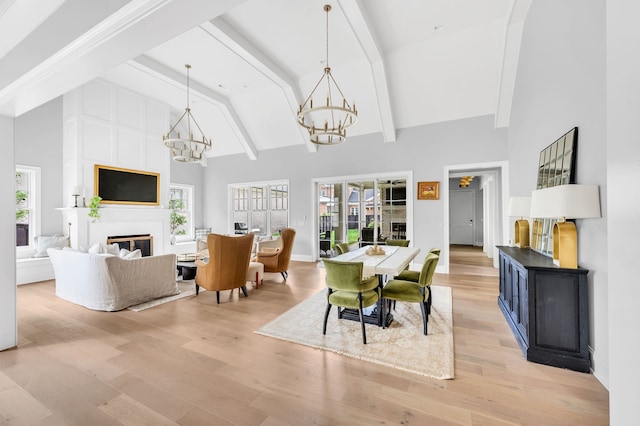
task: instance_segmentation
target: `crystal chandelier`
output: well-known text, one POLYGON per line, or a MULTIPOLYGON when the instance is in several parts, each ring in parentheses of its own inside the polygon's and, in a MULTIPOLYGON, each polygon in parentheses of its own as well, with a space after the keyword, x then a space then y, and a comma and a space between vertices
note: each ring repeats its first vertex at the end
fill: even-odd
POLYGON ((200 127, 191 112, 189 105, 189 75, 190 65, 186 63, 187 75, 187 102, 185 111, 179 119, 163 137, 163 141, 164 145, 170 148, 173 160, 180 162, 200 162, 203 158, 203 153, 211 149, 212 145, 211 140, 206 138, 200 127), (186 118, 186 123, 187 133, 186 137, 181 137, 180 132, 175 130, 179 123, 186 118), (202 139, 195 139, 192 130, 192 122, 200 133, 202 139))
POLYGON ((310 135, 310 142, 321 145, 335 145, 343 142, 346 138, 346 129, 357 122, 357 112, 355 104, 350 104, 346 99, 331 73, 331 69, 329 65, 329 33, 328 29, 330 5, 323 5, 326 13, 326 66, 320 79, 304 102, 300 105, 297 117, 298 124, 307 129, 310 135), (314 107, 313 98, 316 91, 320 86, 324 86, 323 82, 326 82, 327 95, 326 102, 322 102, 314 107), (334 96, 341 99, 334 105, 334 96))

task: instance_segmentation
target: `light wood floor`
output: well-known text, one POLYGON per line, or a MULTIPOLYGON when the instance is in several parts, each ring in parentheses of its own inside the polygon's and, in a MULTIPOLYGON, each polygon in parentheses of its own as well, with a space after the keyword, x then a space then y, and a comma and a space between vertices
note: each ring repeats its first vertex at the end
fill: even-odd
POLYGON ((497 305, 497 272, 478 249, 456 247, 451 253, 451 275, 436 275, 434 284, 452 286, 453 298, 456 379, 445 382, 254 334, 255 329, 324 287, 322 271, 313 263, 293 262, 286 285, 278 274, 267 274, 269 280, 258 290, 249 287, 249 298, 222 293, 220 306, 215 303, 215 293, 207 292, 138 313, 126 310, 114 313, 94 312, 56 298, 53 281, 18 286, 19 348, 0 352, 0 424, 23 425, 168 425, 367 425, 382 424, 431 425, 608 425, 608 391, 591 375, 526 362, 497 305))

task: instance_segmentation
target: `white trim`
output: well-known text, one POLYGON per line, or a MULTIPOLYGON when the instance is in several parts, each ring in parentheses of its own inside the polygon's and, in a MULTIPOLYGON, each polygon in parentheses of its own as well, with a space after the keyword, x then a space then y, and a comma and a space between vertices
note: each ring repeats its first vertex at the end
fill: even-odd
MULTIPOLYGON (((403 171, 355 175, 329 177, 315 178, 311 179, 311 197, 313 217, 310 239, 312 243, 312 261, 320 260, 319 249, 319 231, 318 204, 317 199, 318 195, 317 184, 326 183, 334 183, 338 182, 346 184, 350 181, 354 181, 373 180, 376 187, 379 179, 405 179, 406 183, 406 238, 412 240, 413 238, 413 206, 414 194, 413 190, 414 186, 412 170, 403 171)), ((344 205, 347 206, 346 199, 343 199, 344 205)), ((346 191, 343 191, 343 197, 346 197, 346 191)), ((346 208, 342 210, 346 214, 346 208)), ((347 219, 343 218, 345 224, 347 219)))
MULTIPOLYGON (((291 213, 290 209, 291 191, 291 187, 289 179, 281 179, 277 180, 259 181, 227 184, 227 202, 228 210, 227 229, 229 234, 234 234, 235 230, 231 229, 233 222, 234 205, 233 202, 233 188, 240 188, 256 186, 287 186, 288 197, 287 216, 287 226, 291 227, 291 213)), ((269 212, 267 219, 267 225, 272 234, 274 229, 271 229, 271 201, 269 196, 268 200, 269 208, 267 211, 269 212)), ((251 209, 246 211, 251 212, 251 209)))
POLYGON ((187 210, 189 215, 188 219, 189 229, 186 235, 175 235, 176 241, 180 242, 195 241, 195 227, 194 220, 195 222, 194 205, 195 189, 194 185, 188 184, 170 183, 169 186, 170 194, 172 188, 187 190, 189 193, 187 210))
MULTIPOLYGON (((443 237, 444 245, 441 255, 443 266, 443 273, 449 273, 450 258, 449 247, 450 242, 449 227, 449 178, 459 172, 472 170, 478 174, 495 174, 496 181, 494 186, 496 189, 493 201, 486 204, 499 204, 499 208, 496 209, 494 218, 485 218, 485 223, 492 219, 496 225, 494 231, 493 245, 485 250, 493 252, 494 267, 497 267, 498 258, 496 244, 504 244, 509 234, 508 225, 508 221, 504 220, 506 216, 506 208, 509 195, 508 168, 508 161, 499 161, 495 162, 476 163, 444 166, 444 179, 441 192, 442 194, 444 214, 444 233, 443 237), (496 168, 500 171, 499 176, 497 176, 496 168)), ((487 209, 490 213, 492 209, 487 209)))
POLYGON ((17 172, 21 170, 31 174, 33 178, 30 179, 29 192, 30 192, 29 197, 30 209, 33 213, 33 217, 29 222, 29 245, 27 246, 16 247, 16 259, 29 258, 35 254, 35 236, 40 235, 41 231, 41 168, 37 166, 29 166, 16 164, 15 171, 17 172))

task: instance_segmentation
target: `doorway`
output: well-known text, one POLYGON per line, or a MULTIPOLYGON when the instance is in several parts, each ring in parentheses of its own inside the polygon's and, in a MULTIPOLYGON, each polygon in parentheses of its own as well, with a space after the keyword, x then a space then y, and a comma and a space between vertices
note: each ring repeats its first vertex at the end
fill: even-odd
MULTIPOLYGON (((475 176, 481 191, 476 195, 481 197, 481 207, 475 209, 475 227, 482 235, 481 241, 482 249, 486 256, 492 259, 493 267, 498 268, 498 259, 496 245, 504 244, 504 238, 509 235, 508 222, 504 220, 504 211, 509 192, 508 183, 508 161, 480 163, 445 166, 442 192, 444 204, 444 249, 441 255, 444 273, 449 273, 450 251, 448 246, 452 243, 450 226, 451 202, 450 179, 459 179, 465 176, 475 176)), ((478 206, 480 201, 476 200, 478 206)))

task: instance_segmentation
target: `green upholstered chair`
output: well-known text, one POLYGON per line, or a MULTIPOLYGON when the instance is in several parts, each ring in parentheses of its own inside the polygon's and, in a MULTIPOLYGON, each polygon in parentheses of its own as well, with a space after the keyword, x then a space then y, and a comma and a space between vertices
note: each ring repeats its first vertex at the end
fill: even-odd
POLYGON ((402 239, 388 239, 385 241, 387 246, 395 246, 408 247, 410 242, 410 240, 402 239))
MULTIPOLYGON (((393 277, 396 279, 405 280, 409 281, 418 282, 420 275, 420 271, 404 270, 398 275, 393 277)), ((440 249, 434 247, 429 250, 428 254, 435 254, 439 256, 441 251, 440 249)))
POLYGON ((342 243, 336 244, 335 247, 338 253, 338 254, 342 254, 346 253, 350 251, 349 247, 349 243, 344 242, 342 243))
POLYGON ((424 335, 427 335, 427 325, 431 307, 431 297, 430 286, 439 258, 437 254, 428 254, 423 265, 418 282, 395 279, 388 281, 384 287, 382 293, 382 297, 387 301, 399 301, 419 303, 421 308, 423 320, 423 329, 424 335))
POLYGON ((375 276, 362 280, 363 262, 346 262, 326 259, 323 261, 326 272, 327 300, 327 306, 324 318, 323 331, 323 335, 326 335, 327 321, 332 306, 336 305, 338 309, 343 308, 358 309, 362 330, 363 343, 366 344, 366 336, 365 325, 363 317, 363 308, 370 306, 377 302, 380 297, 380 290, 378 286, 378 281, 375 276))

